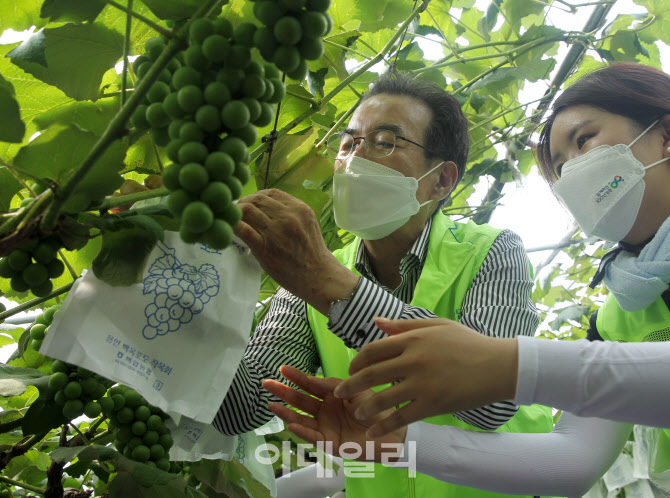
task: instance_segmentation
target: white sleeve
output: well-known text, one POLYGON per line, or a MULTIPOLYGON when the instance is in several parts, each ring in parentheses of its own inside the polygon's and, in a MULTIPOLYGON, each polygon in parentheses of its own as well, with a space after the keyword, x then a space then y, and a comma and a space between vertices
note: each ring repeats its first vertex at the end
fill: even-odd
POLYGON ((506 494, 554 496, 583 496, 615 461, 629 436, 633 426, 594 418, 583 418, 564 412, 552 433, 498 433, 469 431, 447 426, 438 426, 422 422, 410 424, 405 443, 405 450, 410 463, 390 465, 408 467, 412 461, 411 441, 415 441, 416 471, 450 483, 506 494))
POLYGON ((555 341, 518 337, 519 361, 515 402, 519 404, 537 403, 554 407, 585 417, 598 417, 629 423, 670 428, 670 342, 638 343, 623 343, 604 341, 555 341))
POLYGON ((326 468, 321 465, 320 461, 316 463, 289 473, 280 477, 276 480, 277 488, 277 494, 276 498, 322 498, 330 496, 339 491, 345 488, 345 477, 343 469, 343 461, 341 458, 332 456, 333 463, 339 467, 336 472, 333 468, 326 468))

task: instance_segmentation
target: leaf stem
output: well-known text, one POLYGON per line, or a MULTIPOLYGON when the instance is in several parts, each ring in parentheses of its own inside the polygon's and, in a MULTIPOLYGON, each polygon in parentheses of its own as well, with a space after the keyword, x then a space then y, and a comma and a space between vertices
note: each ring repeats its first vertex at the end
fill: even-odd
POLYGON ((76 424, 71 423, 69 424, 84 442, 86 446, 90 446, 92 444, 91 443, 85 435, 81 431, 76 425, 76 424))
POLYGON ((46 494, 46 489, 37 487, 29 484, 14 480, 4 476, 0 476, 0 481, 11 485, 20 487, 29 491, 42 495, 46 494))
POLYGON ((73 279, 75 280, 79 277, 69 261, 62 250, 58 250, 58 253, 60 257, 63 261, 73 279))
MULTIPOLYGON (((134 17, 167 38, 170 39, 174 38, 175 36, 173 32, 155 23, 149 19, 142 15, 132 10, 132 7, 126 7, 112 0, 98 0, 104 2, 120 10, 126 12, 130 16, 134 17)), ((129 4, 130 5, 132 4, 132 0, 129 4)))
POLYGON ((168 195, 171 192, 165 187, 161 187, 161 188, 139 192, 122 196, 110 197, 105 198, 98 208, 101 211, 106 210, 126 204, 168 195))
POLYGON ((103 431, 94 437, 90 440, 90 443, 93 444, 102 439, 110 435, 112 431, 107 430, 103 431))
POLYGON ((38 297, 33 299, 0 313, 0 322, 12 316, 21 312, 32 308, 57 296, 64 294, 70 290, 74 282, 72 282, 53 291, 48 296, 42 297, 38 297))
POLYGON ((130 42, 132 22, 132 14, 133 0, 128 0, 128 10, 127 14, 125 35, 124 39, 123 56, 122 86, 121 92, 121 107, 126 103, 126 96, 128 73, 128 59, 130 46, 130 42))

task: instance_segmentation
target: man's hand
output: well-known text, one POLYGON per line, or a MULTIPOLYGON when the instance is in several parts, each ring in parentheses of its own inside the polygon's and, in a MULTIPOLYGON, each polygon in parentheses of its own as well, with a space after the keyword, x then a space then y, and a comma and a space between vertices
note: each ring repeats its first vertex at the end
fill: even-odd
POLYGON ((359 277, 339 263, 335 257, 331 254, 322 238, 320 227, 313 210, 301 201, 280 190, 272 189, 260 191, 239 200, 238 204, 243 214, 242 220, 235 226, 234 233, 247 244, 263 269, 280 285, 290 292, 313 306, 327 316, 330 303, 350 296, 356 288, 359 277))
POLYGON ((351 362, 349 372, 352 376, 340 383, 334 391, 335 396, 345 399, 353 399, 372 387, 400 381, 387 389, 370 395, 358 403, 355 416, 362 419, 377 419, 390 408, 408 402, 408 404, 392 412, 374 425, 368 432, 371 437, 379 437, 408 424, 432 416, 476 408, 515 397, 518 359, 517 341, 513 339, 497 339, 484 336, 458 323, 447 319, 391 320, 375 318, 377 326, 391 336, 364 346, 351 362))
MULTIPOLYGON (((303 415, 279 403, 270 403, 269 409, 288 424, 288 429, 301 438, 312 444, 328 441, 332 442, 333 453, 337 456, 350 457, 350 455, 341 455, 339 449, 345 443, 355 443, 364 449, 369 438, 366 432, 373 422, 357 420, 353 415, 359 403, 373 392, 366 391, 353 396, 349 401, 334 397, 333 390, 342 380, 335 378, 319 378, 308 375, 292 367, 282 366, 280 371, 287 380, 295 384, 310 395, 305 394, 273 380, 265 380, 262 385, 271 393, 298 409, 310 415, 303 415)), ((386 445, 391 443, 398 448, 403 446, 407 428, 403 427, 375 441, 374 455, 366 455, 365 450, 358 459, 362 461, 373 459, 381 463, 384 451, 397 454, 386 445)), ((390 413, 380 413, 381 417, 390 413)))

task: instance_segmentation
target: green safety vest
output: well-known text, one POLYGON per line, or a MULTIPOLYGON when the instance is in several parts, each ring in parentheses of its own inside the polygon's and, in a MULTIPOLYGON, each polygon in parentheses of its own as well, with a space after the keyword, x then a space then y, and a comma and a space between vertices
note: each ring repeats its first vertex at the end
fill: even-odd
MULTIPOLYGON (((609 294, 598 313, 596 319, 596 326, 599 334, 605 340, 624 342, 657 342, 670 340, 670 310, 661 296, 648 307, 640 311, 628 312, 621 309, 613 295, 609 294)), ((649 445, 654 447, 655 451, 650 452, 650 474, 658 474, 670 470, 670 429, 658 429, 658 439, 649 445)))
MULTIPOLYGON (((495 239, 501 231, 485 225, 455 223, 439 212, 433 219, 426 259, 412 299, 411 305, 430 310, 440 317, 459 320, 463 299, 495 239)), ((426 475, 417 473, 415 477, 410 477, 407 469, 390 468, 379 464, 374 465, 374 477, 346 477, 346 498, 388 498, 399 497, 450 498, 490 498, 508 496, 446 483, 426 475)), ((328 318, 308 305, 308 317, 318 348, 324 375, 330 377, 347 378, 349 365, 357 350, 346 347, 344 342, 327 329, 328 318)), ((496 432, 550 432, 554 426, 550 408, 538 405, 521 407, 511 420, 496 430, 496 432)), ((360 241, 357 237, 350 245, 334 253, 340 262, 358 275, 354 266, 356 253, 360 241)), ((459 420, 452 415, 441 415, 424 420, 433 424, 453 426, 469 430, 481 430, 459 420)))

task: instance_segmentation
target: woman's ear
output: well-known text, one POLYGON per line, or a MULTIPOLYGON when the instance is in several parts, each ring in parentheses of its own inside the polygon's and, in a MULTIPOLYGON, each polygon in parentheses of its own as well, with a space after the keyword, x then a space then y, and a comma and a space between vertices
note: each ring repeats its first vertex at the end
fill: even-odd
POLYGON ((670 114, 665 114, 660 120, 661 127, 663 135, 663 142, 664 152, 663 150, 664 157, 670 157, 670 114))

